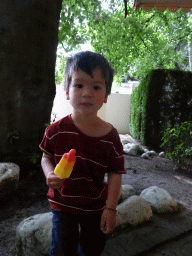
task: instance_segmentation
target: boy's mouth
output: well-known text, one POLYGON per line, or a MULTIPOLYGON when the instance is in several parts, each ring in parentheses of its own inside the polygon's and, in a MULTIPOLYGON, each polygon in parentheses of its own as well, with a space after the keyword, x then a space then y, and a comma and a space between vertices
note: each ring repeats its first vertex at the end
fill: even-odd
POLYGON ((93 104, 88 102, 84 102, 80 104, 83 106, 88 107, 93 105, 93 104))

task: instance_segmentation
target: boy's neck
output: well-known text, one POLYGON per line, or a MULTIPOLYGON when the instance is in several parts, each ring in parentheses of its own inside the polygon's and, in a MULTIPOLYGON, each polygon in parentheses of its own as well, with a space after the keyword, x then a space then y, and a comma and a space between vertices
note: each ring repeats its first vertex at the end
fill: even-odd
POLYGON ((84 126, 86 127, 96 125, 99 123, 100 123, 101 119, 96 115, 95 116, 89 115, 79 115, 75 113, 72 113, 71 117, 72 117, 73 122, 78 125, 84 126))
POLYGON ((112 126, 96 116, 95 117, 93 116, 77 116, 73 113, 71 116, 72 119, 76 127, 83 133, 88 136, 95 137, 99 137, 107 135, 110 132, 112 128, 112 126))

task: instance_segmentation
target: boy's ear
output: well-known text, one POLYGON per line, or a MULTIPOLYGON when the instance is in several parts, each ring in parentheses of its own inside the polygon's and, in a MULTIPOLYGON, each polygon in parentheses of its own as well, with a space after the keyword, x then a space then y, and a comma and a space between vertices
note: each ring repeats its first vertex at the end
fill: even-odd
POLYGON ((71 99, 69 97, 69 90, 66 90, 66 96, 67 100, 71 99))
POLYGON ((108 95, 106 95, 104 101, 104 103, 107 103, 108 97, 108 95))

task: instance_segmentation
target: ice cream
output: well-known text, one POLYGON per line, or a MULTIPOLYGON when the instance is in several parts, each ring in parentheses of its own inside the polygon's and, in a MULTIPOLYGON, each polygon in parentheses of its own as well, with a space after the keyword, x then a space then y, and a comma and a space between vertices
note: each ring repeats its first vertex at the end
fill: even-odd
POLYGON ((71 149, 69 152, 64 154, 60 161, 55 168, 54 173, 58 175, 61 179, 68 178, 69 178, 73 169, 76 160, 75 153, 76 155, 76 151, 75 149, 71 149))

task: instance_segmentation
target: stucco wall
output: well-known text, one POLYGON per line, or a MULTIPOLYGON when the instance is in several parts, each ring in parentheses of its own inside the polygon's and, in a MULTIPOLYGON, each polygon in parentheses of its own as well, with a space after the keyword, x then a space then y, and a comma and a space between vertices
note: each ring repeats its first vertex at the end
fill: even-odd
POLYGON ((104 120, 107 122, 111 123, 118 131, 118 132, 122 134, 126 134, 130 132, 130 126, 129 128, 130 120, 130 96, 132 95, 128 94, 122 94, 114 93, 109 96, 107 104, 105 104, 105 116, 104 120))
MULTIPOLYGON (((107 122, 111 123, 118 131, 118 132, 122 134, 126 134, 130 132, 129 119, 130 121, 130 94, 124 94, 112 93, 108 98, 108 102, 102 106, 98 113, 98 116, 107 122)), ((54 114, 56 114, 56 118, 55 121, 56 121, 72 112, 72 108, 70 104, 66 99, 65 93, 62 85, 57 85, 56 90, 56 97, 55 97, 53 109, 52 108, 51 122, 53 122, 54 118, 54 114)))

